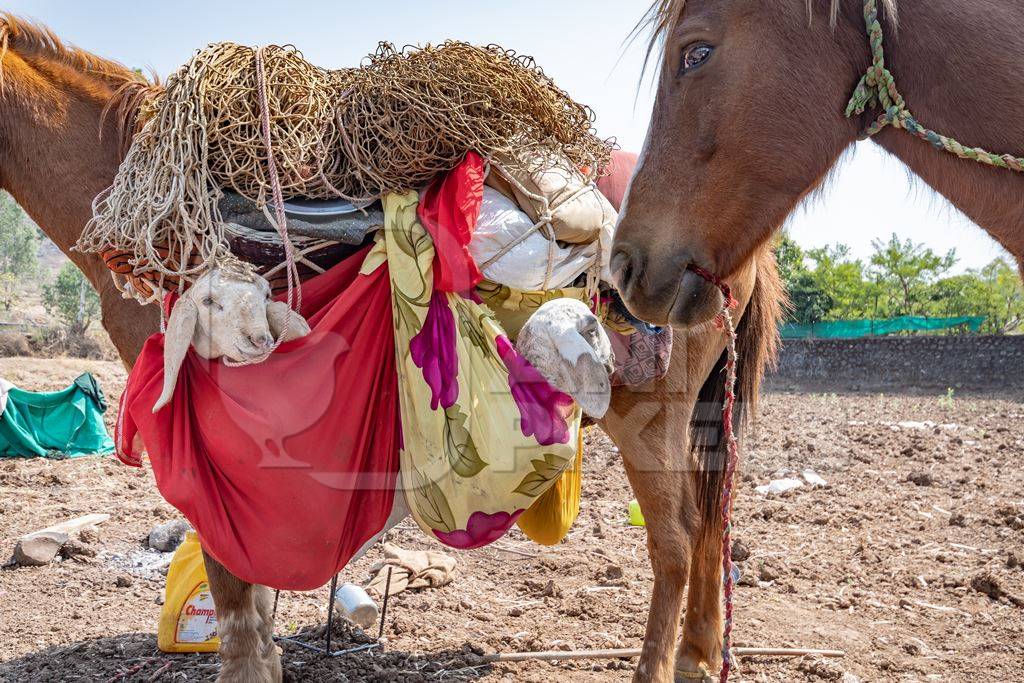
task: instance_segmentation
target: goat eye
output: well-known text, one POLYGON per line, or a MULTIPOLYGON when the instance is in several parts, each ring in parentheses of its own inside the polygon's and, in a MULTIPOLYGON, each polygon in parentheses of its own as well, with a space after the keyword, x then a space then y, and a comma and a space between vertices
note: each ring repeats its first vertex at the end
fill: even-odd
POLYGON ((214 302, 212 298, 210 297, 204 297, 202 300, 202 304, 207 307, 212 306, 214 302))
POLYGON ((714 51, 714 47, 704 43, 699 43, 686 47, 683 52, 679 70, 680 74, 686 74, 702 66, 710 57, 714 51))

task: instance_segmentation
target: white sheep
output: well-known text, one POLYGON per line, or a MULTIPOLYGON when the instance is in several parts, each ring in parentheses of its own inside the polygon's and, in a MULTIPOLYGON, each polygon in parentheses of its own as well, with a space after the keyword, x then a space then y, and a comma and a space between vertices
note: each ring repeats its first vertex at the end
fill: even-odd
POLYGON ((164 378, 162 394, 152 408, 154 413, 164 407, 172 398, 181 365, 190 346, 194 347, 198 355, 207 359, 225 358, 237 362, 257 362, 269 355, 277 341, 288 341, 306 336, 311 330, 302 316, 290 309, 286 303, 272 300, 270 285, 248 266, 237 262, 224 262, 200 276, 175 304, 168 319, 164 343, 164 378))
POLYGON ((519 353, 525 358, 555 387, 574 398, 586 414, 596 418, 603 417, 609 407, 611 390, 610 375, 614 369, 614 359, 609 338, 599 320, 584 303, 576 299, 560 298, 544 303, 527 321, 520 331, 515 346, 519 353))

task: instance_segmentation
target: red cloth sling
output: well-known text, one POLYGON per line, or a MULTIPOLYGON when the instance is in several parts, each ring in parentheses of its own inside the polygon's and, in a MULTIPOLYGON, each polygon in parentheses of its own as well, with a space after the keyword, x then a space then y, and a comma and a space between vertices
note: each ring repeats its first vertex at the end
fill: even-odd
POLYGON ((435 247, 434 271, 435 289, 444 292, 468 293, 484 278, 469 250, 469 244, 478 219, 482 203, 485 168, 483 160, 477 153, 470 151, 455 169, 434 179, 424 192, 418 208, 418 218, 433 240, 435 247))
POLYGON ((366 277, 358 274, 365 250, 303 285, 303 311, 312 329, 310 336, 283 345, 264 363, 236 368, 204 360, 191 349, 182 366, 172 403, 155 415, 150 411, 161 390, 163 374, 163 334, 152 335, 131 372, 122 400, 116 435, 118 457, 128 464, 141 465, 140 454, 131 447, 137 433, 146 445, 159 490, 195 527, 205 549, 239 579, 280 589, 305 590, 321 586, 346 565, 353 554, 384 525, 392 506, 397 471, 400 434, 389 279, 386 265, 366 277))

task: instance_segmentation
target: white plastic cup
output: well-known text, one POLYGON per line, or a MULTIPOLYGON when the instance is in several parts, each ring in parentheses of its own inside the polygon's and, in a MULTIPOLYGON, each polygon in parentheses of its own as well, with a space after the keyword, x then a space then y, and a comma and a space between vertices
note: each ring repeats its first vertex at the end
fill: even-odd
POLYGON ((376 604, 363 588, 355 584, 345 583, 338 587, 335 592, 336 602, 343 616, 358 626, 365 629, 372 627, 377 621, 379 614, 379 610, 376 604))

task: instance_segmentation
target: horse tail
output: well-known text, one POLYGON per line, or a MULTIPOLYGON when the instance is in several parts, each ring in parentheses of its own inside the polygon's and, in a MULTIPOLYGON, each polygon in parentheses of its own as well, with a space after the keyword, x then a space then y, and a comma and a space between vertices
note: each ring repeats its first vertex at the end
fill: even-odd
MULTIPOLYGON (((748 304, 736 329, 738 354, 736 396, 733 418, 734 433, 742 437, 743 430, 752 420, 755 414, 764 372, 775 365, 779 346, 779 324, 788 301, 784 285, 779 275, 774 253, 770 247, 764 247, 758 255, 754 287, 748 304)), ((724 398, 724 374, 726 355, 724 350, 699 392, 690 425, 691 450, 697 462, 697 492, 703 530, 717 528, 717 522, 721 515, 721 501, 726 469, 727 445, 724 436, 722 413, 724 398)))

